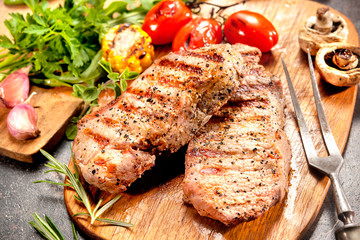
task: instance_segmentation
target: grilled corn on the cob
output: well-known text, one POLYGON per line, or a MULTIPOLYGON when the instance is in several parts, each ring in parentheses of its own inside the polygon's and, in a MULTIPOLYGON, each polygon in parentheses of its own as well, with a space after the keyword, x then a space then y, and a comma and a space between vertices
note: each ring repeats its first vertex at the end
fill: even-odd
POLYGON ((113 70, 114 71, 122 72, 127 66, 130 71, 135 71, 140 73, 148 67, 150 66, 153 61, 154 57, 154 48, 151 42, 151 37, 138 26, 136 25, 131 25, 126 23, 118 25, 110 29, 103 39, 102 44, 103 56, 106 61, 110 62, 113 70))

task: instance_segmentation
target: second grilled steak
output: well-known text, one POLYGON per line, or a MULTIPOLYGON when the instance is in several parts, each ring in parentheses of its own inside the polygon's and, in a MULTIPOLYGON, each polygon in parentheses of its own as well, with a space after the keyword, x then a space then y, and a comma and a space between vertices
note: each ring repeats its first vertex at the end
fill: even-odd
MULTIPOLYGON (((265 71, 263 67, 256 64, 258 58, 248 57, 248 70, 241 81, 240 86, 227 105, 221 108, 209 122, 202 128, 194 139, 190 141, 186 157, 186 168, 183 188, 186 200, 193 205, 200 215, 209 217, 220 221, 227 225, 231 225, 254 219, 260 216, 283 197, 286 191, 289 169, 289 163, 291 156, 290 145, 283 130, 284 122, 282 86, 279 79, 265 71)), ((245 60, 247 51, 243 52, 245 60)))
POLYGON ((243 63, 241 55, 237 53, 240 46, 221 44, 186 52, 171 53, 159 59, 133 82, 129 88, 119 98, 93 113, 85 116, 78 124, 78 133, 74 141, 73 149, 75 160, 84 178, 88 183, 111 193, 125 191, 130 184, 142 175, 144 171, 154 166, 155 157, 165 151, 174 152, 187 143, 194 135, 210 118, 213 113, 226 103, 239 84, 239 78, 243 70, 243 63))

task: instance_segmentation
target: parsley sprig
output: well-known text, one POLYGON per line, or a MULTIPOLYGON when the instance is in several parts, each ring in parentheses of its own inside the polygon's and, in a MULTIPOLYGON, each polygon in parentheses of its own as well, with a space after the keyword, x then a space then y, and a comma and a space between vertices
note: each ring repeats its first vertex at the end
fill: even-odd
POLYGON ((41 149, 40 151, 50 162, 44 165, 51 169, 44 173, 55 172, 63 174, 67 177, 66 182, 62 183, 45 180, 36 181, 33 183, 39 183, 43 182, 70 187, 74 189, 77 195, 73 195, 75 199, 83 204, 88 211, 79 213, 73 215, 73 217, 80 216, 89 216, 92 224, 96 221, 98 221, 117 226, 128 227, 132 227, 132 224, 121 221, 110 219, 100 218, 100 214, 101 215, 112 206, 120 199, 120 195, 115 197, 102 206, 103 200, 102 197, 93 209, 89 198, 79 179, 79 172, 74 162, 75 171, 76 172, 72 173, 68 166, 59 162, 51 155, 45 151, 41 149))

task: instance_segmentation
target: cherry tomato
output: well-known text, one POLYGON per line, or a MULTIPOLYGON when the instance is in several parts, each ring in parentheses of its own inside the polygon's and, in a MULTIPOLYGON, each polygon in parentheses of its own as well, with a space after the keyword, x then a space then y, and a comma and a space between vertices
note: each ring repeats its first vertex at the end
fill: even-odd
POLYGON ((181 28, 177 33, 173 41, 172 48, 174 52, 176 51, 190 49, 194 49, 212 44, 221 43, 223 37, 221 27, 219 23, 215 20, 211 19, 199 18, 195 18, 181 28))
POLYGON ((190 9, 180 0, 164 0, 155 5, 146 15, 144 21, 142 28, 146 32, 147 32, 152 39, 152 44, 166 44, 171 43, 173 39, 178 30, 192 19, 192 15, 190 9))
POLYGON ((270 50, 278 41, 278 34, 275 28, 270 21, 260 14, 253 12, 244 10, 235 13, 230 16, 226 21, 224 27, 224 33, 228 41, 232 44, 237 43, 241 43, 245 44, 259 48, 263 52, 271 51, 270 50))

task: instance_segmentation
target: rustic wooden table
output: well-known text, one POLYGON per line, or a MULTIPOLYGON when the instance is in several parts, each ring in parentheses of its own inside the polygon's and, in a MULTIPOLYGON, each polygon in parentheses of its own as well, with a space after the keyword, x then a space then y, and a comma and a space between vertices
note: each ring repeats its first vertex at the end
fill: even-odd
MULTIPOLYGON (((12 159, 0 156, 0 204, 1 208, 0 221, 0 239, 41 239, 40 235, 27 223, 31 220, 31 214, 35 212, 49 215, 54 222, 59 226, 66 239, 72 239, 70 220, 63 201, 63 189, 59 187, 47 184, 37 185, 32 183, 33 181, 46 178, 56 181, 63 181, 62 177, 55 174, 49 174, 44 176, 43 172, 47 169, 42 162, 35 164, 31 164, 15 161, 12 159)), ((346 148, 344 152, 345 163, 341 172, 340 177, 345 190, 348 194, 350 203, 357 214, 356 220, 360 221, 360 190, 358 187, 358 181, 360 178, 360 164, 357 156, 360 156, 360 150, 357 137, 360 136, 360 98, 358 95, 357 99, 351 130, 346 148)), ((338 223, 336 219, 335 208, 332 199, 332 191, 330 189, 318 216, 313 225, 304 238, 314 240, 321 239, 330 240, 334 239, 334 230, 338 223)), ((353 22, 358 32, 360 32, 360 20, 359 15, 360 1, 356 0, 345 0, 341 1, 331 0, 317 0, 323 4, 328 5, 347 15, 353 22)), ((66 140, 62 140, 51 153, 62 163, 68 163, 70 156, 70 142, 66 140)), ((0 0, 0 8, 4 1, 0 0)), ((87 239, 84 235, 79 239, 87 239)))

